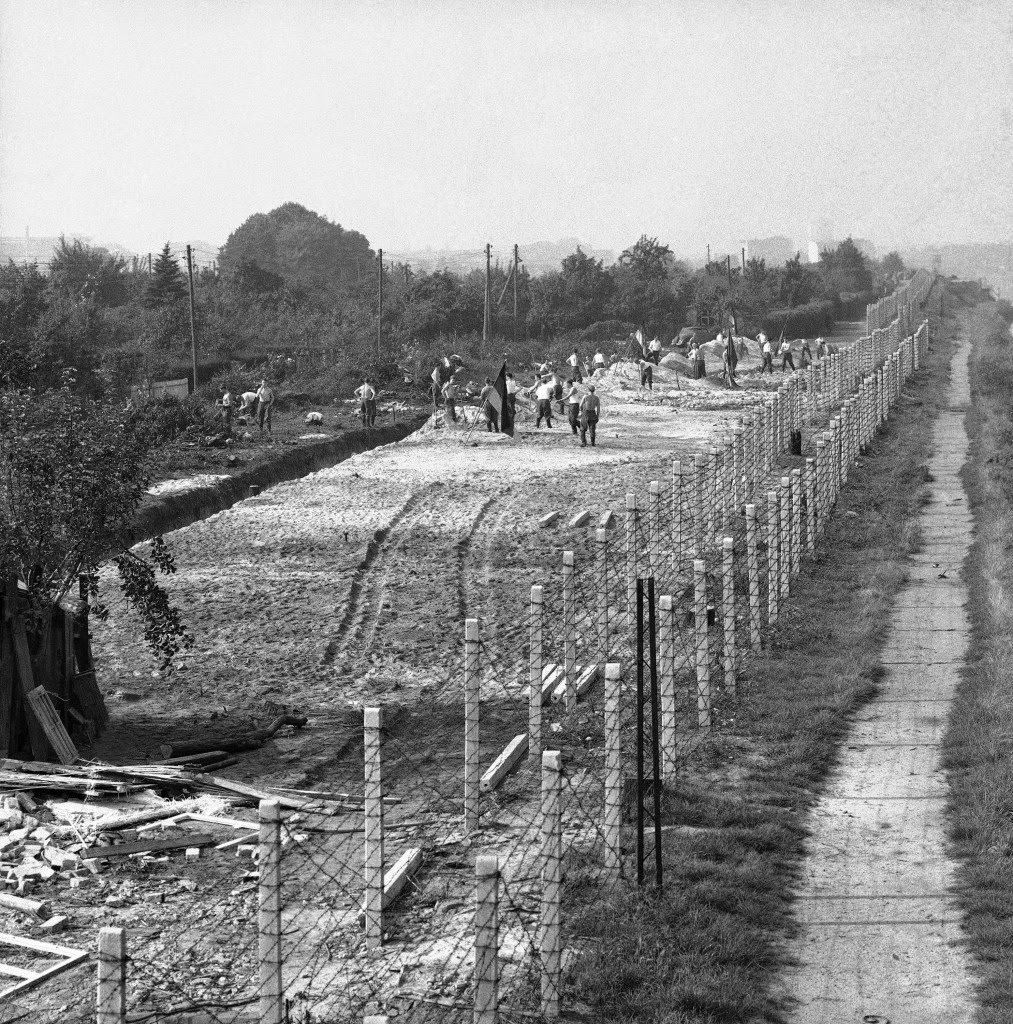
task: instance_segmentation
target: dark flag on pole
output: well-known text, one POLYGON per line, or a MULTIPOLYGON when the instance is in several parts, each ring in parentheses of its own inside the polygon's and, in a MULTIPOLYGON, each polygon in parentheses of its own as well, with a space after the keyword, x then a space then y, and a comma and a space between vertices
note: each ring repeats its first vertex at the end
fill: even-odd
POLYGON ((512 437, 514 433, 514 424, 512 412, 507 398, 506 375, 506 364, 505 361, 494 383, 492 392, 488 395, 487 400, 489 404, 498 414, 500 432, 512 437))

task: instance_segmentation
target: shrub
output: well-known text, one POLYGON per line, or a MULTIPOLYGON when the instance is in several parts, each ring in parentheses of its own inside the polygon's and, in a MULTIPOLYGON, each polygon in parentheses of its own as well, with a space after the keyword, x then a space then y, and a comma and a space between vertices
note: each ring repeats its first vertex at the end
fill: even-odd
POLYGON ((156 398, 148 399, 132 411, 127 422, 128 428, 148 447, 174 440, 176 436, 193 427, 204 429, 207 417, 207 410, 201 399, 192 395, 183 400, 169 394, 156 398))
POLYGON ((770 336, 777 338, 783 333, 787 337, 812 337, 832 331, 835 321, 835 305, 833 301, 824 299, 815 301, 789 310, 773 310, 763 320, 763 329, 770 336))

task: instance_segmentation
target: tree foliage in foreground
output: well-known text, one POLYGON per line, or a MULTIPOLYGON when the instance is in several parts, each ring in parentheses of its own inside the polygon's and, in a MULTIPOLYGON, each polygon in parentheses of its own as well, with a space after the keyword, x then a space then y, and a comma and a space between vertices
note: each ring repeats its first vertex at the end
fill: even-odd
MULTIPOLYGON (((92 596, 98 596, 97 577, 101 562, 114 555, 125 597, 142 616, 145 638, 165 668, 170 666, 174 653, 193 642, 156 576, 176 571, 172 559, 161 538, 155 540, 150 561, 128 547, 136 514, 147 484, 144 468, 148 447, 142 432, 133 429, 124 412, 105 404, 85 401, 66 381, 57 389, 42 392, 29 389, 0 391, 0 579, 19 579, 27 585, 30 610, 35 616, 76 588, 79 577, 87 577, 92 596)), ((106 613, 100 604, 93 608, 100 617, 106 613)))

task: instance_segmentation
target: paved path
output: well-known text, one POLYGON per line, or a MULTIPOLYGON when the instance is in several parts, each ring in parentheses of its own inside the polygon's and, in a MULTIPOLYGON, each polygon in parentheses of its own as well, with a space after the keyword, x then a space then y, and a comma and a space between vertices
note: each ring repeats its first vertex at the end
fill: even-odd
POLYGON ((963 410, 969 401, 967 342, 954 355, 948 409, 941 412, 934 426, 931 499, 919 518, 924 544, 914 559, 910 582, 898 596, 883 657, 886 672, 880 696, 860 713, 826 792, 814 811, 810 855, 805 862, 797 907, 804 931, 792 951, 801 965, 788 979, 789 990, 799 1002, 794 1019, 799 1024, 831 1024, 889 1019, 892 1024, 961 1024, 972 1020, 974 1007, 968 957, 960 946, 960 914, 949 894, 954 866, 947 857, 943 813, 948 790, 938 755, 949 706, 966 653, 969 624, 964 607, 968 595, 959 573, 971 540, 972 519, 959 473, 968 453, 963 410))

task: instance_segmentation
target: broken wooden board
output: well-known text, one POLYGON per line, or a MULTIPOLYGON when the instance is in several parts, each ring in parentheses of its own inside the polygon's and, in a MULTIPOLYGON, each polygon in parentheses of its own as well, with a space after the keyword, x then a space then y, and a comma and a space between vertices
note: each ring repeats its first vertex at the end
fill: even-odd
POLYGON ((30 711, 42 728, 48 741, 61 764, 69 765, 78 760, 78 752, 56 711, 50 693, 41 685, 26 694, 26 702, 30 711))
POLYGON ((529 737, 527 733, 516 735, 482 776, 480 782, 480 791, 487 792, 496 789, 499 785, 527 753, 529 737))
POLYGON ((216 841, 214 836, 204 833, 197 833, 173 838, 142 840, 115 845, 88 848, 80 852, 80 856, 86 860, 96 860, 142 853, 171 851, 173 850, 214 845, 216 841))
POLYGON ((109 722, 108 711, 97 682, 94 670, 89 670, 73 675, 70 685, 71 698, 77 705, 84 717, 90 719, 94 724, 97 736, 101 734, 109 722))
POLYGON ((0 1000, 31 990, 57 975, 77 966, 89 958, 90 952, 4 933, 0 933, 0 946, 12 946, 61 959, 51 967, 39 972, 0 963, 0 974, 22 979, 12 986, 0 991, 0 1000))
MULTIPOLYGON (((22 697, 27 698, 27 694, 36 689, 28 643, 23 620, 19 618, 14 621, 11 627, 11 634, 13 641, 15 672, 19 681, 22 697)), ((51 750, 45 732, 35 716, 27 712, 25 716, 27 725, 32 755, 37 761, 46 762, 50 756, 51 750)))

